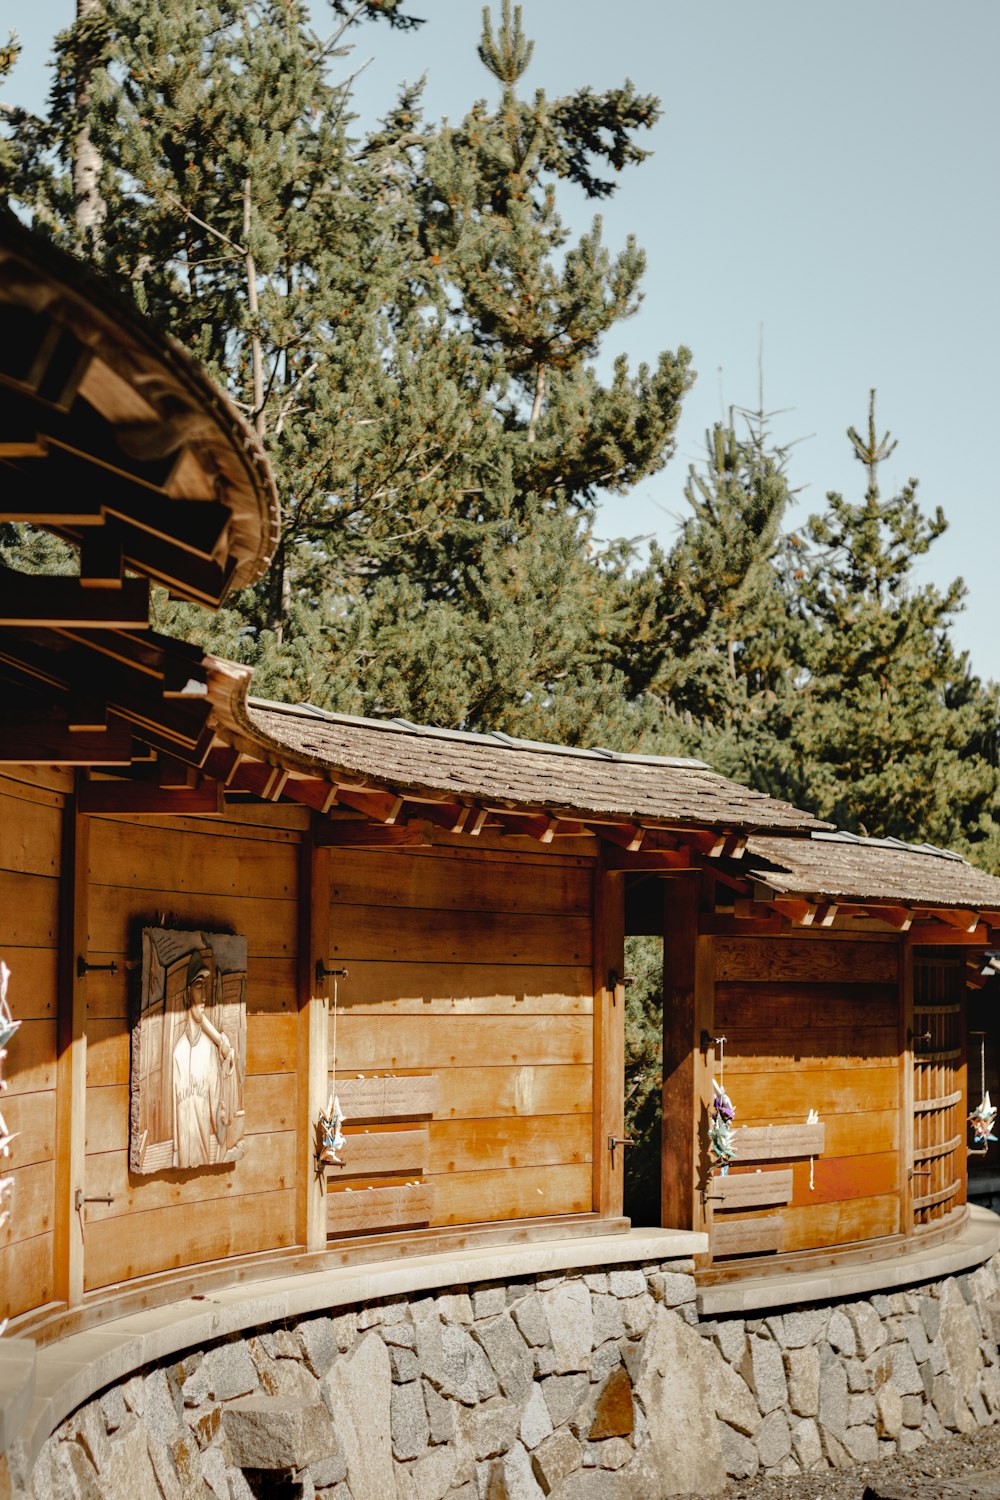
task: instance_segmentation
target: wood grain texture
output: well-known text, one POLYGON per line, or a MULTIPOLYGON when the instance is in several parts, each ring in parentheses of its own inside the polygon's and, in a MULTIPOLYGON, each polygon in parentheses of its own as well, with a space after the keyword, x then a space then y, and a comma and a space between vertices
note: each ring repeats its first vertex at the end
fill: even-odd
POLYGON ((787 1204, 791 1200, 793 1189, 793 1175, 791 1169, 778 1170, 732 1171, 725 1176, 715 1174, 710 1183, 709 1198, 715 1209, 764 1207, 787 1204))
POLYGON ((433 1074, 398 1077, 375 1076, 360 1078, 335 1077, 331 1072, 329 1076, 329 1087, 336 1085, 337 1094, 346 1117, 353 1121, 376 1121, 434 1115, 438 1107, 440 1096, 440 1079, 433 1074))
POLYGON ((458 1172, 507 1170, 516 1168, 587 1163, 591 1161, 592 1140, 590 1115, 549 1116, 543 1123, 532 1117, 511 1120, 435 1121, 430 1125, 429 1136, 430 1147, 428 1175, 458 1172))
POLYGON ((593 1132, 589 1155, 593 1163, 593 1211, 609 1216, 622 1214, 624 1193, 624 1149, 611 1150, 610 1139, 624 1137, 624 1031, 625 1027, 624 942, 624 876, 608 870, 600 863, 593 876, 593 1041, 594 1091, 593 1132))
POLYGON ((428 1184, 368 1188, 356 1190, 344 1189, 327 1193, 327 1219, 330 1237, 369 1230, 391 1229, 430 1223, 434 1217, 435 1201, 435 1187, 428 1184))
MULTIPOLYGON (((11 971, 8 993, 8 999, 14 1016, 24 1021, 39 1019, 54 1018, 57 1010, 57 955, 54 948, 27 948, 4 942, 3 955, 11 971)), ((8 1067, 13 1066, 15 1046, 12 1042, 9 1052, 8 1067)))
POLYGON ((154 1271, 161 1271, 289 1246, 294 1243, 295 1192, 289 1189, 233 1197, 222 1213, 215 1199, 131 1214, 119 1219, 99 1220, 87 1226, 86 1287, 88 1291, 154 1271))
POLYGON ((242 898, 225 895, 202 895, 163 888, 133 887, 124 901, 118 887, 94 886, 91 893, 90 946, 100 954, 129 954, 132 932, 143 926, 159 926, 161 914, 168 913, 177 924, 207 931, 232 931, 247 936, 249 957, 294 957, 296 950, 297 905, 294 901, 286 899, 242 898))
POLYGON ((3 935, 5 945, 54 949, 58 942, 59 902, 59 880, 51 876, 23 874, 19 872, 0 869, 0 910, 3 914, 3 935))
POLYGON ((716 977, 719 981, 762 982, 839 982, 895 985, 898 971, 898 942, 890 937, 884 942, 864 942, 826 938, 818 933, 807 939, 790 938, 780 940, 762 939, 715 938, 716 977))
POLYGON ((53 1255, 53 1233, 46 1233, 12 1243, 0 1251, 0 1304, 5 1316, 13 1317, 54 1300, 55 1294, 53 1255))
POLYGON ((93 1203, 86 1204, 86 1225, 138 1213, 260 1193, 294 1187, 296 1134, 290 1129, 245 1136, 245 1154, 239 1161, 207 1170, 170 1170, 146 1177, 129 1174, 127 1151, 111 1151, 87 1156, 86 1189, 89 1196, 113 1195, 113 1204, 93 1203))
POLYGON ((589 1016, 538 1017, 518 1015, 505 1018, 490 1016, 466 1016, 457 1021, 445 1016, 414 1017, 393 1015, 382 1017, 375 1027, 365 1018, 341 1014, 338 1029, 338 1074, 404 1069, 442 1069, 472 1066, 487 1068, 520 1064, 538 1065, 590 1062, 594 1040, 589 1016))
POLYGON ((468 962, 449 964, 368 961, 352 966, 350 976, 339 988, 342 1009, 354 1015, 408 1014, 412 1015, 531 1014, 592 1014, 593 1007, 591 966, 503 965, 468 962))
POLYGON ((51 802, 42 803, 11 795, 0 778, 0 870, 57 878, 60 871, 62 799, 53 797, 51 802))
POLYGON ((898 1028, 894 1021, 891 1027, 878 1028, 859 1025, 854 1028, 829 1028, 817 1031, 764 1029, 725 1026, 727 1041, 727 1078, 736 1079, 759 1072, 762 1066, 780 1071, 824 1071, 845 1067, 852 1069, 878 1067, 895 1064, 897 1058, 898 1028))
POLYGON ((346 1145, 339 1153, 342 1159, 341 1164, 326 1165, 325 1174, 327 1183, 331 1185, 356 1177, 370 1178, 379 1174, 401 1173, 419 1177, 427 1172, 429 1157, 429 1133, 427 1128, 391 1130, 352 1129, 346 1128, 346 1145))
POLYGON ((760 1219, 739 1219, 728 1216, 720 1216, 713 1218, 711 1233, 711 1249, 714 1257, 724 1257, 780 1251, 782 1247, 783 1229, 781 1215, 774 1214, 760 1219))
POLYGON ((702 1216, 699 1152, 705 1093, 699 1054, 702 1025, 711 1030, 711 1021, 702 1012, 711 1005, 711 987, 696 987, 699 880, 692 876, 664 882, 664 952, 661 1223, 681 1229, 698 1229, 702 1216))
POLYGON ((56 1079, 56 1022, 53 1018, 40 1020, 23 1020, 7 1049, 7 1056, 4 1065, 4 1075, 7 1086, 4 1095, 5 1100, 16 1094, 54 1089, 56 1079))
POLYGON ((435 1225, 465 1224, 589 1212, 592 1192, 592 1173, 590 1165, 571 1165, 515 1168, 504 1172, 451 1173, 436 1178, 435 1225))
POLYGON ((734 1100, 739 1118, 769 1118, 775 1123, 804 1122, 810 1108, 817 1109, 822 1120, 833 1114, 839 1114, 895 1109, 898 1104, 898 1071, 895 1061, 890 1065, 856 1070, 836 1068, 813 1072, 784 1071, 766 1072, 743 1077, 734 1100))
POLYGON ((378 907, 567 915, 589 917, 591 904, 591 873, 585 863, 551 865, 543 857, 534 862, 485 853, 457 858, 459 851, 410 852, 399 855, 353 850, 340 855, 330 891, 334 905, 366 905, 378 907))
POLYGON ((756 982, 727 981, 716 984, 716 1022, 726 1030, 739 1028, 754 1031, 770 1028, 795 1033, 821 1033, 859 1026, 864 1029, 895 1027, 898 1016, 898 992, 895 983, 879 984, 840 982, 830 983, 756 982))
MULTIPOLYGON (((14 1182, 10 1205, 12 1212, 9 1220, 0 1230, 0 1247, 6 1248, 20 1241, 44 1234, 52 1235, 54 1215, 55 1164, 50 1160, 35 1163, 10 1172, 14 1182)), ((8 1315, 0 1305, 0 1316, 8 1315)))
POLYGON ((126 837, 120 824, 93 819, 89 874, 93 884, 129 890, 149 886, 151 874, 178 891, 194 894, 296 899, 297 892, 296 845, 247 839, 237 858, 228 841, 196 838, 162 820, 155 826, 131 824, 126 837))
POLYGON ((787 1159, 797 1156, 813 1156, 821 1154, 824 1148, 825 1128, 823 1124, 811 1125, 797 1124, 737 1127, 733 1132, 737 1160, 747 1162, 787 1159))
POLYGON ((575 1112, 590 1115, 592 1108, 592 1073, 589 1065, 527 1066, 517 1067, 461 1068, 444 1070, 440 1075, 440 1098, 436 1112, 437 1118, 473 1119, 512 1116, 534 1116, 542 1118, 552 1115, 575 1112))
POLYGON ((331 909, 330 953, 348 966, 372 960, 441 963, 467 962, 471 950, 481 963, 500 964, 586 965, 591 960, 591 923, 589 917, 537 915, 529 913, 438 911, 430 921, 426 912, 412 909, 338 905, 331 909))

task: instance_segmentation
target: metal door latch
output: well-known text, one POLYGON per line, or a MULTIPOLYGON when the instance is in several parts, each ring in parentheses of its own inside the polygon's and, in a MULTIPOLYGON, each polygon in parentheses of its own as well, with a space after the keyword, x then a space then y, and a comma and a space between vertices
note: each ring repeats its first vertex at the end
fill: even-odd
POLYGON ((81 1212, 85 1204, 90 1203, 101 1203, 110 1205, 114 1202, 114 1198, 112 1194, 97 1196, 86 1196, 82 1188, 77 1188, 74 1197, 74 1205, 77 1212, 81 1212))
POLYGON ((608 1148, 611 1154, 613 1167, 616 1147, 626 1147, 635 1144, 632 1138, 621 1137, 621 1138, 612 1135, 608 1137, 608 1148))

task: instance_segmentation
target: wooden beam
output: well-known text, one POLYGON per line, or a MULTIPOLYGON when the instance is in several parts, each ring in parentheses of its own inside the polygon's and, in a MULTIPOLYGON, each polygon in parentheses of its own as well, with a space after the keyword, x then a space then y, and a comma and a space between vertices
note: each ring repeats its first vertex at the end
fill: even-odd
POLYGON ((449 833, 456 834, 468 831, 468 825, 474 822, 477 810, 466 804, 454 803, 420 804, 419 811, 420 818, 440 828, 449 833))
POLYGON ((119 589, 98 589, 83 586, 75 577, 26 575, 4 568, 0 573, 0 627, 48 628, 81 627, 105 629, 145 628, 148 624, 150 584, 144 579, 128 579, 119 589))
POLYGON ((558 819, 547 814, 518 814, 510 812, 502 812, 498 814, 505 831, 509 834, 531 838, 540 843, 547 844, 552 842, 558 826, 558 819))
POLYGON ((324 1249, 327 1237, 326 1186, 324 1173, 317 1168, 318 1120, 320 1111, 326 1107, 329 1060, 328 1002, 323 986, 316 986, 317 960, 326 963, 329 950, 331 859, 329 849, 317 847, 311 829, 302 839, 299 854, 299 933, 297 971, 298 999, 297 1040, 297 1137, 296 1198, 297 1240, 309 1250, 324 1249))
POLYGON ((205 759, 202 767, 204 774, 218 780, 225 786, 230 785, 243 759, 242 752, 231 746, 212 748, 205 759))
POLYGON ((119 529, 110 523, 98 529, 88 529, 83 535, 80 545, 80 583, 82 587, 104 589, 121 587, 124 579, 124 554, 122 538, 119 529))
POLYGON ((360 790, 355 787, 343 787, 337 786, 337 800, 339 804, 360 812, 377 822, 389 826, 394 825, 404 805, 404 798, 398 794, 380 789, 360 790))
POLYGON ((243 760, 232 776, 228 784, 228 789, 232 791, 245 791, 263 800, 275 802, 279 799, 288 779, 288 772, 281 767, 276 767, 268 763, 243 760))
POLYGON ((955 928, 964 933, 971 933, 975 931, 980 921, 979 913, 975 911, 949 908, 934 908, 934 915, 937 920, 955 928))
POLYGON ((623 849, 630 853, 636 853, 642 848, 647 830, 635 824, 614 825, 597 822, 588 823, 590 831, 603 841, 623 849))
POLYGON ((425 823, 418 820, 410 820, 403 824, 386 825, 368 821, 327 819, 316 828, 315 839, 317 847, 361 847, 384 848, 414 846, 419 847, 429 847, 431 843, 425 823))
POLYGON ((707 1060, 700 1051, 702 1032, 712 1034, 712 942, 698 935, 700 880, 695 875, 664 883, 663 929, 664 933, 662 1141, 661 1174, 661 1225, 681 1229, 700 1229, 704 1223, 702 1150, 707 1128, 707 1060))
POLYGON ((624 1030, 625 1018, 624 957, 624 875, 607 869, 599 859, 594 871, 593 920, 593 974, 594 996, 593 1029, 593 1211, 605 1216, 620 1215, 623 1207, 625 1146, 610 1149, 609 1140, 624 1138, 624 1030))
POLYGON ((973 931, 966 931, 936 922, 914 922, 906 935, 907 941, 916 946, 946 946, 950 947, 971 946, 987 947, 990 941, 989 928, 984 924, 979 924, 973 931))
POLYGON ((131 813, 163 816, 182 815, 218 816, 224 811, 223 786, 217 781, 208 781, 194 788, 167 788, 140 781, 102 780, 81 783, 78 792, 78 804, 81 812, 93 814, 131 813))
POLYGON ((813 925, 819 908, 817 903, 806 900, 788 897, 790 898, 773 898, 769 903, 772 907, 796 926, 808 927, 813 925))
POLYGON ((55 1188, 53 1251, 54 1297, 72 1307, 82 1302, 84 1289, 84 1208, 76 1209, 76 1193, 85 1189, 87 1030, 86 980, 77 974, 77 957, 88 952, 88 889, 89 820, 79 811, 74 795, 68 795, 63 809, 58 968, 55 1188))
POLYGON ((338 797, 336 786, 331 782, 321 778, 301 778, 290 774, 284 785, 282 794, 322 814, 326 814, 337 803, 338 797))
POLYGON ((899 1024, 898 1029, 900 1128, 899 1180, 900 1210, 900 1229, 904 1235, 911 1236, 914 1231, 913 1201, 914 1187, 912 1172, 915 1146, 913 1045, 914 1023, 914 952, 908 941, 902 940, 899 946, 898 990, 899 994, 899 1024))
POLYGON ((64 723, 57 723, 48 718, 0 725, 0 764, 23 764, 77 766, 109 766, 130 764, 132 751, 132 733, 130 728, 119 721, 104 731, 79 733, 73 731, 64 723))
POLYGON ((606 869, 638 873, 669 873, 681 871, 691 872, 700 869, 690 849, 666 850, 643 850, 631 855, 626 849, 605 846, 603 857, 606 869))
POLYGON ((914 913, 909 909, 902 906, 887 906, 871 904, 863 909, 870 917, 883 921, 896 930, 902 933, 909 931, 914 919, 914 913))

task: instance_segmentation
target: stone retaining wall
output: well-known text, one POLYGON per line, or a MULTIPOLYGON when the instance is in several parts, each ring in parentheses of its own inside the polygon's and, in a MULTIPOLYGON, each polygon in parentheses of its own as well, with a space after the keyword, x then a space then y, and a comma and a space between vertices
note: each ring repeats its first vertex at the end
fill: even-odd
POLYGON ((719 1494, 731 1477, 837 1467, 914 1449, 930 1439, 992 1423, 1000 1413, 1000 1259, 999 1255, 970 1274, 844 1304, 802 1308, 756 1319, 698 1319, 691 1262, 677 1261, 454 1288, 445 1294, 392 1298, 214 1345, 131 1378, 73 1414, 45 1444, 26 1490, 37 1500, 79 1496, 134 1500, 239 1500, 286 1495, 329 1500, 648 1500, 690 1491, 719 1494))

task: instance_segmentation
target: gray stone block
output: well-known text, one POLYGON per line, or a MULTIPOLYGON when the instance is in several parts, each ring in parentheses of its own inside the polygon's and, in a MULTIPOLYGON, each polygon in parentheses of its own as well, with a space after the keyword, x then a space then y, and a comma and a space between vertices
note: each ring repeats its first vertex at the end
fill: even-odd
POLYGON ((337 1316, 332 1319, 332 1332, 337 1348, 341 1352, 345 1352, 351 1349, 357 1337, 358 1331, 358 1314, 352 1311, 337 1316))
POLYGON ((941 1308, 939 1299, 929 1296, 920 1296, 918 1310, 926 1331, 929 1340, 937 1339, 940 1329, 941 1308))
POLYGON ((532 1467, 536 1478, 545 1494, 550 1494, 559 1483, 581 1467, 582 1459, 581 1445, 569 1432, 562 1430, 554 1433, 540 1444, 532 1453, 532 1467))
POLYGON ((825 1461, 817 1422, 811 1417, 802 1419, 791 1425, 792 1448, 801 1468, 805 1470, 821 1467, 825 1461))
POLYGON ((818 1412, 820 1369, 819 1349, 811 1344, 787 1350, 784 1356, 789 1407, 792 1412, 803 1417, 815 1416, 818 1412))
POLYGON ((515 1442, 508 1452, 494 1461, 494 1467, 499 1466, 505 1488, 502 1492, 506 1500, 542 1500, 544 1493, 533 1470, 531 1457, 519 1442, 515 1442))
POLYGON ((818 1416, 822 1434, 832 1436, 841 1444, 848 1425, 848 1396, 846 1372, 839 1363, 830 1363, 821 1369, 819 1393, 819 1409, 818 1416))
POLYGON ((391 1446, 390 1413, 392 1385, 387 1347, 377 1333, 369 1332, 361 1336, 351 1352, 336 1360, 323 1382, 323 1397, 334 1418, 340 1449, 346 1458, 349 1487, 355 1500, 395 1500, 395 1479, 391 1446))
POLYGON ((764 1419, 753 1440, 757 1449, 761 1465, 765 1470, 774 1469, 792 1452, 791 1435, 786 1414, 779 1409, 769 1413, 764 1419))
POLYGON ((623 1299, 621 1306, 623 1310, 626 1330, 631 1337, 641 1337, 651 1325, 656 1305, 654 1299, 648 1294, 629 1299, 623 1299))
POLYGON ((879 1349, 886 1341, 886 1335, 882 1320, 870 1302, 861 1301, 848 1305, 845 1311, 855 1333, 856 1346, 855 1353, 864 1360, 879 1349))
POLYGON ((555 1373, 567 1373, 586 1369, 593 1346, 593 1319, 590 1293, 580 1280, 565 1283, 543 1294, 543 1306, 549 1328, 555 1373))
POLYGON ((653 1292, 655 1298, 670 1309, 694 1302, 696 1294, 696 1284, 693 1276, 674 1272, 663 1272, 660 1277, 653 1292))
POLYGON ((857 1353, 857 1340, 854 1328, 843 1309, 837 1307, 831 1314, 826 1337, 832 1348, 837 1352, 849 1358, 855 1357, 857 1353))
POLYGON ((918 1398, 901 1396, 892 1383, 887 1383, 878 1392, 875 1401, 877 1416, 877 1431, 880 1438, 897 1439, 904 1424, 903 1407, 904 1401, 912 1401, 918 1398))
POLYGON ((552 1376, 542 1381, 541 1389, 554 1427, 559 1427, 570 1420, 575 1414, 589 1393, 590 1381, 586 1374, 572 1374, 564 1376, 552 1376))
POLYGON ((446 1444, 454 1439, 456 1432, 456 1413, 454 1403, 439 1394, 427 1380, 421 1382, 432 1444, 446 1444))
POLYGON ((842 1440, 847 1451, 855 1463, 868 1463, 877 1461, 879 1454, 878 1437, 874 1426, 862 1425, 850 1427, 842 1440))
POLYGON ((204 1375, 208 1385, 208 1393, 212 1399, 222 1402, 249 1395, 259 1388, 258 1373, 247 1344, 242 1339, 209 1349, 198 1373, 204 1375))
POLYGON ((222 1408, 222 1426, 235 1464, 242 1469, 289 1470, 304 1468, 337 1452, 338 1444, 329 1413, 322 1403, 307 1404, 258 1395, 236 1399, 222 1408))
POLYGON ((691 1491, 712 1494, 723 1487, 725 1475, 712 1381, 714 1352, 711 1345, 661 1305, 643 1344, 641 1362, 635 1386, 636 1401, 644 1410, 649 1437, 629 1470, 639 1484, 646 1475, 649 1493, 662 1484, 662 1474, 669 1473, 676 1493, 691 1491))
POLYGON ((301 1347, 302 1355, 309 1370, 316 1378, 321 1380, 329 1370, 337 1353, 338 1345, 334 1334, 333 1323, 330 1318, 319 1317, 300 1322, 295 1330, 301 1347))
POLYGON ((876 1403, 874 1398, 868 1394, 848 1395, 848 1423, 849 1427, 860 1425, 875 1425, 877 1418, 876 1403))
POLYGON ((608 1272, 608 1288, 612 1295, 621 1298, 630 1298, 644 1295, 647 1290, 646 1279, 642 1271, 637 1269, 616 1269, 608 1272))
POLYGON ((732 1364, 738 1364, 742 1361, 746 1344, 744 1319, 732 1319, 720 1320, 716 1323, 714 1337, 720 1351, 725 1359, 732 1364))
POLYGON ((618 1471, 631 1461, 633 1455, 633 1451, 630 1445, 625 1439, 616 1437, 607 1440, 599 1445, 598 1465, 601 1469, 609 1471, 618 1471))
POLYGON ((429 1444, 429 1425, 420 1382, 414 1379, 411 1383, 393 1385, 390 1402, 390 1425, 393 1455, 398 1460, 407 1460, 419 1457, 429 1444))
POLYGON ((516 1405, 506 1398, 498 1396, 472 1411, 466 1420, 466 1429, 470 1437, 475 1458, 480 1461, 497 1457, 508 1452, 518 1437, 518 1411, 516 1405))
POLYGON ((478 1288, 472 1292, 472 1303, 473 1315, 475 1319, 490 1317, 498 1315, 506 1309, 506 1288, 502 1285, 496 1285, 478 1288))
POLYGON ((315 1462, 310 1466, 310 1470, 313 1482, 317 1490, 333 1487, 345 1481, 347 1473, 346 1461, 343 1454, 336 1454, 325 1459, 315 1462))
POLYGON ((720 1427, 720 1436, 722 1459, 727 1475, 733 1479, 744 1480, 753 1478, 761 1465, 757 1449, 753 1441, 724 1423, 720 1427))
POLYGON ((901 1413, 903 1425, 909 1428, 916 1428, 920 1426, 923 1418, 924 1404, 923 1400, 916 1395, 901 1396, 901 1413))
POLYGON ((551 1435, 554 1427, 541 1389, 538 1385, 533 1385, 520 1419, 518 1435, 525 1448, 530 1452, 551 1435))
MULTIPOLYGON (((519 1401, 525 1397, 534 1379, 534 1362, 523 1337, 510 1314, 504 1313, 499 1317, 476 1324, 474 1328, 474 1337, 484 1351, 501 1390, 505 1395, 519 1401)), ((578 1283, 580 1293, 586 1300, 587 1310, 589 1315, 590 1296, 582 1284, 578 1283)), ((548 1296, 561 1296, 561 1290, 548 1296)))
POLYGON ((383 1340, 390 1348, 395 1347, 416 1350, 416 1332, 412 1323, 402 1322, 390 1324, 380 1325, 379 1332, 383 1340))
POLYGON ((953 1282, 945 1282, 940 1302, 941 1314, 941 1337, 947 1353, 948 1368, 957 1382, 965 1403, 970 1403, 978 1390, 980 1367, 978 1347, 978 1330, 970 1308, 953 1282))
POLYGON ((915 1451, 925 1443, 926 1439, 921 1431, 910 1428, 904 1427, 897 1440, 899 1453, 905 1456, 915 1451))
POLYGON ((787 1403, 788 1395, 782 1352, 772 1340, 755 1337, 749 1341, 747 1353, 740 1371, 754 1391, 760 1410, 763 1416, 787 1403))
POLYGON ((160 1441, 169 1445, 172 1439, 181 1433, 181 1414, 163 1369, 159 1368, 152 1371, 144 1380, 143 1399, 143 1419, 148 1430, 160 1441))
POLYGON ((816 1342, 824 1335, 829 1317, 829 1313, 821 1309, 799 1309, 783 1313, 783 1342, 786 1349, 800 1348, 816 1342))
POLYGON ((597 1348, 592 1355, 590 1369, 590 1379, 592 1383, 603 1381, 611 1370, 621 1365, 621 1356, 618 1343, 611 1341, 597 1348))
POLYGON ((598 1347, 609 1340, 622 1338, 625 1334, 625 1326, 622 1301, 615 1296, 595 1294, 591 1296, 593 1347, 598 1347))
POLYGON ((414 1350, 393 1346, 389 1346, 390 1367, 393 1381, 400 1384, 406 1383, 417 1379, 421 1372, 419 1360, 414 1350))
POLYGON ((473 1311, 470 1296, 465 1292, 455 1292, 441 1295, 437 1299, 438 1315, 444 1323, 454 1323, 467 1326, 473 1322, 473 1311))

